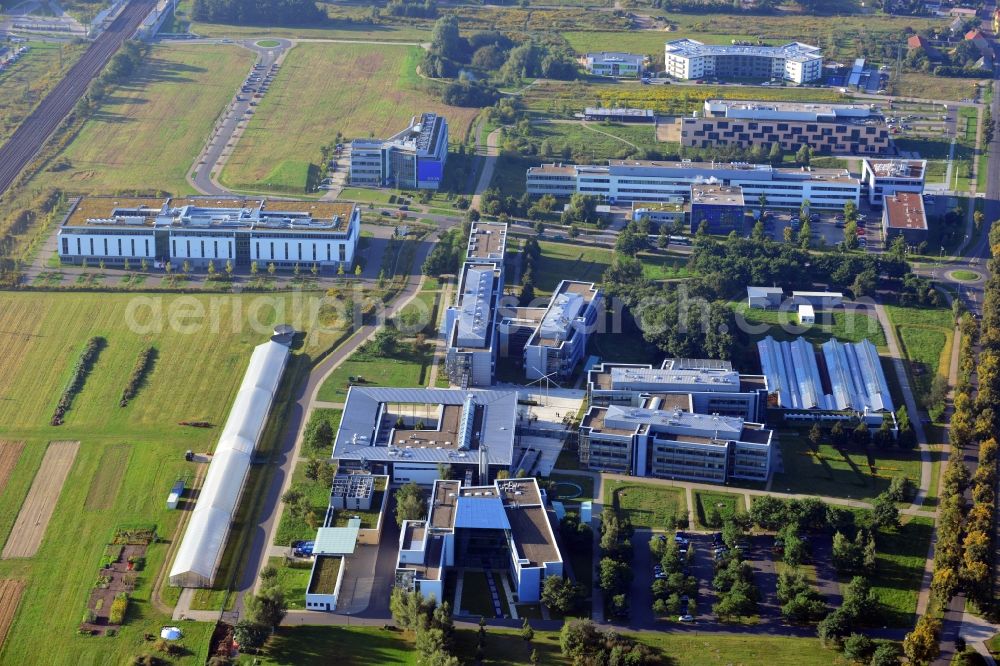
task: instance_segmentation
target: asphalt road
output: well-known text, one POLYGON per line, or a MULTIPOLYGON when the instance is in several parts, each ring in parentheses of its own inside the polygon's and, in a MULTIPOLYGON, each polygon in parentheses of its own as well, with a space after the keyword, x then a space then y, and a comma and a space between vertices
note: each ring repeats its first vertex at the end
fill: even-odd
POLYGON ((292 44, 288 39, 274 39, 279 45, 274 47, 257 47, 257 40, 247 40, 239 43, 257 54, 255 65, 261 68, 249 72, 248 77, 259 71, 260 81, 251 83, 244 82, 249 92, 236 91, 226 111, 223 119, 217 127, 206 149, 200 157, 201 164, 196 166, 189 178, 192 185, 201 193, 211 195, 229 195, 229 191, 216 184, 211 177, 213 169, 220 164, 225 150, 242 121, 249 122, 261 98, 254 95, 266 95, 269 84, 263 83, 271 71, 271 67, 292 44))
POLYGON ((18 175, 35 157, 55 130, 70 113, 89 85, 126 39, 132 36, 139 25, 155 5, 155 0, 132 0, 106 30, 91 45, 80 59, 22 123, 0 150, 0 195, 6 192, 18 175))
MULTIPOLYGON (((296 443, 317 390, 330 369, 349 357, 376 329, 377 325, 367 324, 358 329, 351 338, 319 362, 311 369, 307 379, 294 388, 294 401, 290 407, 279 449, 271 463, 275 469, 267 489, 263 507, 257 517, 249 547, 247 559, 237 586, 237 599, 234 610, 237 615, 242 613, 243 595, 253 590, 258 573, 266 560, 273 533, 276 528, 277 511, 284 483, 294 468, 294 459, 296 452, 296 443)), ((387 316, 392 317, 419 290, 421 278, 419 268, 437 240, 438 232, 421 243, 414 260, 415 273, 410 275, 404 288, 386 309, 387 316)))

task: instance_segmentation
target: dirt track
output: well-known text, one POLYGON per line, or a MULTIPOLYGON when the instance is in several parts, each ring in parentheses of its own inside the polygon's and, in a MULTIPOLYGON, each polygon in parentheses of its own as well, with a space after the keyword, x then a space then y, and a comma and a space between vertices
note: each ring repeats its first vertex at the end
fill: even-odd
POLYGON ((71 468, 80 444, 78 441, 54 441, 49 444, 42 462, 5 545, 0 558, 4 559, 30 557, 35 555, 43 539, 47 525, 53 513, 63 485, 71 468))
POLYGON ((0 646, 2 646, 14 617, 23 591, 25 586, 25 581, 16 579, 0 579, 0 646))
POLYGON ((12 470, 16 465, 22 451, 25 443, 21 441, 4 440, 0 439, 0 491, 4 488, 12 470))

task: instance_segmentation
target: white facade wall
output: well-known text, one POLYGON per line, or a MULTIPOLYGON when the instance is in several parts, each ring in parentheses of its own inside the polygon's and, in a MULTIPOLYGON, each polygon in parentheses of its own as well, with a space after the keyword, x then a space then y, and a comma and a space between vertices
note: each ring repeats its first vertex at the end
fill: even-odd
POLYGON ((65 229, 59 233, 59 254, 70 259, 89 257, 120 259, 153 259, 155 255, 155 241, 152 232, 145 234, 103 233, 76 233, 65 229))
POLYGON ((353 263, 353 244, 341 239, 275 237, 273 238, 252 238, 250 248, 251 261, 264 262, 286 262, 307 265, 314 263, 321 265, 334 265, 343 262, 349 265, 353 263), (343 248, 343 260, 341 260, 341 248, 343 248))
POLYGON ((191 260, 197 262, 206 262, 210 260, 223 261, 235 259, 235 239, 231 236, 186 235, 176 234, 170 237, 171 251, 171 258, 175 260, 191 260))

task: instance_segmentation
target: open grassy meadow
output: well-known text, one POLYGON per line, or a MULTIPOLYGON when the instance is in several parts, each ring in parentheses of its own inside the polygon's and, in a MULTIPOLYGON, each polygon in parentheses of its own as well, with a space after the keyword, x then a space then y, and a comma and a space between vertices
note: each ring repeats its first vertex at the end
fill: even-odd
POLYGON ((634 526, 638 528, 663 529, 672 529, 677 519, 687 520, 687 503, 683 489, 660 485, 626 482, 614 480, 605 480, 604 501, 605 506, 613 506, 624 516, 629 518, 634 526))
POLYGON ((933 519, 922 517, 913 517, 897 530, 881 530, 876 533, 877 564, 872 589, 875 597, 886 609, 886 625, 894 627, 909 627, 913 625, 924 567, 933 528, 933 519))
MULTIPOLYGON (((767 663, 773 666, 827 666, 847 663, 837 652, 823 648, 816 638, 791 638, 754 634, 737 635, 725 634, 700 635, 696 632, 675 633, 647 632, 634 636, 653 648, 672 666, 714 666, 767 663)), ((335 627, 304 626, 282 629, 268 644, 263 655, 241 657, 240 664, 311 666, 329 663, 329 654, 336 654, 344 664, 408 665, 417 663, 419 654, 415 649, 412 634, 369 627, 335 627)), ((490 628, 487 632, 483 663, 488 666, 514 666, 528 663, 531 650, 537 650, 540 664, 566 666, 573 662, 559 653, 559 632, 535 630, 534 640, 527 646, 515 630, 490 628)), ((456 652, 463 662, 473 659, 477 642, 477 631, 459 628, 456 632, 456 652)))
POLYGON ((950 363, 953 334, 953 317, 950 309, 908 308, 893 306, 885 306, 899 339, 902 353, 906 357, 911 384, 918 400, 924 401, 928 397, 935 375, 947 376, 950 363))
POLYGON ((63 164, 58 170, 40 174, 40 182, 81 194, 114 193, 124 191, 165 191, 175 194, 194 192, 186 181, 186 175, 209 136, 215 121, 238 88, 253 61, 252 52, 235 46, 217 45, 172 45, 153 47, 144 67, 127 85, 117 88, 93 115, 57 161, 63 164))
MULTIPOLYGON (((81 443, 36 556, 0 561, 0 577, 24 580, 27 584, 0 658, 1 663, 36 663, 41 642, 56 640, 62 649, 46 656, 47 664, 121 664, 151 649, 142 634, 155 631, 169 619, 169 609, 153 599, 154 583, 164 570, 181 512, 166 510, 165 499, 172 483, 183 476, 193 483, 198 467, 183 460, 184 450, 212 450, 220 431, 178 425, 181 420, 205 420, 217 426, 224 422, 253 347, 267 339, 276 308, 289 308, 292 296, 141 296, 75 293, 0 293, 2 353, 0 362, 0 438, 26 442, 0 495, 0 537, 5 541, 51 440, 77 440, 81 443), (163 541, 149 547, 124 627, 117 637, 85 637, 76 633, 106 545, 117 525, 154 523, 163 541), (61 427, 49 426, 51 414, 85 342, 94 335, 106 340, 61 427), (119 407, 118 400, 141 349, 151 344, 158 350, 155 363, 127 408, 119 407), (148 313, 162 311, 162 328, 148 313), (205 312, 206 325, 197 326, 199 308, 205 312), (257 318, 260 328, 247 324, 257 318)), ((204 663, 210 625, 183 624, 189 655, 177 663, 204 663)), ((319 351, 307 345, 301 355, 319 351)), ((176 592, 166 592, 165 599, 176 598, 176 592)))
POLYGON ((886 344, 885 334, 873 311, 869 316, 864 309, 856 312, 843 310, 825 311, 817 313, 817 323, 800 329, 796 311, 768 310, 749 308, 746 302, 741 300, 730 304, 736 314, 738 325, 742 326, 744 322, 751 327, 747 330, 754 340, 763 338, 769 335, 780 341, 789 340, 802 336, 814 345, 821 344, 832 338, 847 342, 856 342, 868 338, 876 347, 884 348, 886 344))
POLYGON ((252 119, 221 174, 221 180, 226 186, 241 189, 271 189, 301 193, 305 186, 304 173, 320 159, 320 146, 331 142, 338 131, 348 138, 387 137, 405 128, 412 116, 424 112, 437 112, 448 116, 450 138, 463 141, 478 110, 446 106, 438 100, 437 83, 421 79, 414 72, 422 51, 417 47, 388 45, 307 43, 298 45, 289 52, 271 88, 261 101, 252 119))
POLYGON ((61 78, 66 71, 72 66, 83 52, 85 46, 32 41, 27 44, 29 49, 16 64, 8 66, 0 75, 0 142, 6 141, 30 112, 61 78))
POLYGON ((920 482, 920 461, 918 452, 893 449, 883 450, 871 447, 865 450, 854 448, 839 450, 825 442, 815 448, 806 438, 805 431, 781 430, 777 434, 782 453, 783 471, 774 475, 772 488, 776 491, 865 500, 873 498, 888 488, 892 478, 898 476, 906 476, 916 483, 920 482))

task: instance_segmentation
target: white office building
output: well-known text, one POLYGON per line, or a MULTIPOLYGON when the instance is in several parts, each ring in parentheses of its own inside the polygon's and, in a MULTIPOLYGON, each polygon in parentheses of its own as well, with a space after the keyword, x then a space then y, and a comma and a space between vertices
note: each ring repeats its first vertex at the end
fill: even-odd
POLYGON ((558 286, 540 321, 524 347, 524 365, 526 377, 531 381, 547 376, 566 377, 572 374, 577 364, 583 359, 589 337, 593 331, 603 302, 603 295, 600 289, 593 283, 562 280, 558 286))
POLYGON ((437 189, 440 185, 448 153, 448 126, 445 118, 433 113, 425 113, 418 117, 414 116, 406 129, 387 139, 359 139, 351 142, 350 182, 353 186, 390 187, 404 189, 437 189))
POLYGON ((352 267, 360 228, 360 210, 354 203, 206 197, 163 198, 90 197, 74 201, 58 232, 58 251, 61 261, 70 264, 103 262, 118 267, 127 261, 136 268, 144 259, 151 265, 172 262, 177 269, 185 260, 193 267, 206 267, 210 261, 220 273, 227 262, 244 269, 256 261, 261 269, 272 262, 278 268, 292 268, 297 265, 304 271, 315 265, 319 268, 352 267))
MULTIPOLYGON (((535 603, 539 601, 543 582, 548 576, 563 576, 563 561, 546 508, 546 496, 534 478, 497 480, 491 485, 474 486, 454 480, 434 481, 427 520, 407 520, 401 525, 394 586, 408 591, 417 590, 426 598, 444 601, 447 570, 453 568, 466 568, 509 575, 518 603, 535 603)), ((505 595, 507 591, 500 589, 497 594, 505 595)))
POLYGON ((683 80, 695 80, 708 78, 768 80, 773 79, 784 80, 799 84, 811 82, 822 76, 822 56, 820 48, 797 42, 792 42, 781 46, 723 45, 708 45, 692 39, 682 39, 667 42, 665 46, 665 70, 670 77, 683 80))
POLYGON ((644 65, 647 60, 647 56, 621 52, 603 52, 599 53, 587 53, 584 59, 586 71, 596 76, 602 76, 618 78, 639 78, 643 71, 644 65))
POLYGON ((869 202, 872 206, 883 206, 885 197, 902 192, 911 192, 923 195, 925 183, 926 160, 912 160, 864 159, 862 166, 862 179, 867 190, 869 202))
POLYGON ((766 196, 770 207, 798 208, 807 198, 814 209, 841 209, 848 201, 860 204, 861 182, 844 169, 777 168, 764 164, 710 162, 612 160, 606 166, 549 164, 528 168, 526 176, 527 193, 538 196, 548 194, 560 197, 568 197, 575 193, 594 195, 613 204, 625 202, 672 200, 680 196, 690 201, 692 185, 711 184, 742 188, 745 201, 757 201, 762 193, 766 196))

